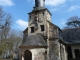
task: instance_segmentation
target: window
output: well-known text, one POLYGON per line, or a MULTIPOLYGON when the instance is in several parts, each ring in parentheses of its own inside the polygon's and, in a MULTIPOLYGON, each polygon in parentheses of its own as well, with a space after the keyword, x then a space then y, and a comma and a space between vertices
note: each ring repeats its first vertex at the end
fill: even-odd
POLYGON ((80 57, 80 53, 79 49, 74 49, 75 57, 77 59, 79 59, 80 57))
POLYGON ((57 29, 55 27, 54 29, 53 32, 54 30, 54 35, 58 34, 57 33, 57 29))
POLYGON ((44 16, 44 11, 43 14, 44 16))
POLYGON ((44 31, 44 25, 41 25, 41 31, 44 31))
POLYGON ((35 32, 34 31, 34 27, 31 27, 31 33, 35 32))
POLYGON ((68 60, 72 59, 73 57, 72 58, 72 53, 71 46, 68 46, 67 48, 68 56, 68 60))
POLYGON ((29 21, 31 21, 31 15, 29 15, 29 21))
POLYGON ((31 14, 30 17, 31 19, 31 14))

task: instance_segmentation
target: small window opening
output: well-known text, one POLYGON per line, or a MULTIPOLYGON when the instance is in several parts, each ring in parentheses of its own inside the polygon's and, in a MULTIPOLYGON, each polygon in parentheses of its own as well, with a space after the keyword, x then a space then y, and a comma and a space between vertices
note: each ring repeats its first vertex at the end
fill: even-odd
POLYGON ((31 19, 31 14, 30 17, 31 19))
POLYGON ((43 14, 44 16, 44 11, 43 14))
POLYGON ((41 25, 41 31, 42 31, 46 30, 44 29, 44 25, 41 25))
POLYGON ((79 49, 74 49, 75 57, 77 59, 79 59, 80 57, 80 53, 79 49))
POLYGON ((31 27, 31 33, 35 32, 34 31, 34 27, 31 27))

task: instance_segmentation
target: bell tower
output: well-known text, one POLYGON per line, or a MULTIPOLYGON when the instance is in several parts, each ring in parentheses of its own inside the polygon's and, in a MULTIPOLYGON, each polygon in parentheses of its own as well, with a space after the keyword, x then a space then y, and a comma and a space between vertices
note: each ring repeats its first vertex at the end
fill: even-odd
POLYGON ((33 9, 29 14, 28 12, 29 16, 29 20, 28 29, 28 34, 40 34, 44 36, 48 35, 47 34, 47 26, 46 28, 47 23, 45 22, 50 21, 51 21, 51 14, 47 8, 45 8, 45 0, 35 0, 35 5, 33 9))
POLYGON ((31 59, 34 60, 61 60, 62 59, 60 55, 61 49, 60 51, 61 47, 59 41, 61 40, 60 35, 61 35, 61 31, 59 27, 58 27, 52 23, 51 22, 51 17, 52 15, 46 7, 45 9, 45 0, 35 0, 35 5, 32 11, 29 13, 28 14, 29 18, 28 16, 29 20, 28 18, 28 25, 27 29, 25 29, 23 33, 24 33, 23 40, 23 42, 21 46, 20 46, 22 50, 20 51, 22 51, 21 55, 22 53, 21 57, 22 55, 22 60, 26 60, 26 59, 31 60, 31 59), (29 59, 27 57, 28 55, 30 59, 29 59))

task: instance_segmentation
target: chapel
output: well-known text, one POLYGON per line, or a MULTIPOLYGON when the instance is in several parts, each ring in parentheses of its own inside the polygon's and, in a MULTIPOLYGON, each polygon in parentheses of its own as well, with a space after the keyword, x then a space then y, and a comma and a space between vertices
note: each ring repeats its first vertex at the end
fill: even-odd
MULTIPOLYGON (((33 7, 33 10, 31 12, 28 13, 29 16, 29 20, 28 20, 28 27, 23 31, 23 41, 18 50, 16 49, 14 53, 15 53, 15 56, 17 56, 16 59, 18 59, 18 60, 72 60, 72 59, 80 58, 80 55, 78 53, 79 52, 79 46, 80 46, 80 43, 78 41, 79 41, 79 38, 78 41, 75 41, 76 39, 73 38, 72 40, 70 40, 72 37, 70 37, 70 39, 68 39, 69 36, 65 35, 65 31, 67 30, 67 31, 69 31, 69 32, 67 32, 68 35, 70 33, 72 32, 72 30, 75 31, 76 28, 75 29, 66 29, 66 30, 61 30, 60 28, 51 22, 52 19, 51 19, 52 14, 50 12, 47 8, 45 8, 45 0, 35 0, 35 6, 33 7), (74 42, 71 41, 74 39, 74 42), (75 52, 74 52, 75 51, 75 52), (78 55, 79 55, 79 56, 78 55)), ((79 30, 78 33, 80 33, 79 30)), ((79 28, 80 29, 80 28, 79 28)), ((73 34, 73 33, 72 33, 73 34)), ((73 35, 72 35, 73 36, 73 35)), ((77 36, 76 36, 77 37, 77 36)))

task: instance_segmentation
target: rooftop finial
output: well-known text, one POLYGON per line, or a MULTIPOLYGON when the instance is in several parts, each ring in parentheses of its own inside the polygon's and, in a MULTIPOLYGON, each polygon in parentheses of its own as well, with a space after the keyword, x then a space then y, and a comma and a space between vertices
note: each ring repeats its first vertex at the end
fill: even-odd
POLYGON ((39 6, 44 7, 45 3, 45 0, 35 0, 35 7, 41 7, 39 6))

